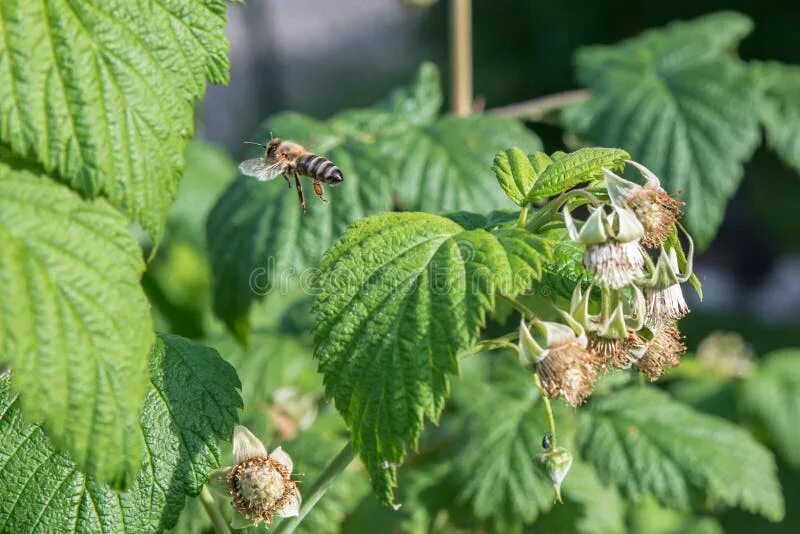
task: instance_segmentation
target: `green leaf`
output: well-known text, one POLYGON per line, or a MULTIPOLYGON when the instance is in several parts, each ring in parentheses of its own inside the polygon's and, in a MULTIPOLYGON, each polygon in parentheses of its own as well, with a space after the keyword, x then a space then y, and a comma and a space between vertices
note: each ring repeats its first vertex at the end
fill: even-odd
POLYGON ((786 65, 775 62, 756 62, 751 65, 752 75, 756 82, 765 91, 761 106, 761 117, 766 133, 766 139, 771 148, 787 163, 800 173, 800 67, 795 65, 786 65))
POLYGON ((760 134, 758 129, 760 93, 743 64, 729 52, 751 28, 749 19, 734 13, 723 13, 700 18, 690 22, 672 24, 665 29, 649 31, 637 38, 612 46, 597 46, 579 50, 576 61, 579 79, 592 89, 592 98, 565 111, 567 127, 577 135, 590 141, 623 148, 654 171, 661 179, 665 190, 682 195, 686 203, 685 220, 698 245, 702 248, 712 240, 722 219, 726 203, 735 192, 743 175, 743 165, 759 143, 760 134))
POLYGON ((685 511, 690 509, 691 495, 701 494, 706 501, 740 507, 748 511, 761 514, 773 521, 779 521, 784 516, 784 505, 773 456, 745 431, 720 418, 701 414, 673 400, 666 394, 650 387, 640 387, 617 391, 611 396, 596 398, 580 416, 577 439, 583 458, 593 464, 604 481, 618 486, 636 503, 649 494, 665 506, 685 511))
POLYGON ((24 393, 22 401, 31 420, 42 421, 58 448, 68 450, 81 469, 115 485, 126 486, 136 472, 143 448, 136 427, 146 390, 147 358, 154 337, 148 303, 138 281, 145 267, 140 250, 123 217, 103 200, 85 201, 64 186, 27 171, 16 171, 0 162, 0 360, 13 368, 15 389, 24 393))
POLYGON ((800 349, 785 349, 771 353, 760 360, 756 371, 742 383, 740 399, 744 411, 756 417, 766 430, 770 440, 789 463, 796 467, 800 466, 800 452, 797 445, 800 441, 800 349))
POLYGON ((0 141, 18 155, 34 160, 86 196, 106 195, 113 205, 138 221, 156 238, 160 237, 167 211, 176 193, 181 174, 185 144, 193 131, 193 100, 203 95, 206 77, 213 83, 226 83, 228 76, 227 41, 224 37, 226 2, 222 0, 163 0, 145 3, 114 0, 99 3, 85 0, 42 2, 7 0, 0 9, 0 141))
POLYGON ((592 148, 583 148, 558 158, 553 158, 554 162, 545 168, 532 188, 528 191, 527 201, 531 202, 559 194, 579 184, 601 177, 603 168, 607 168, 611 170, 620 169, 624 166, 624 160, 631 158, 627 151, 611 148, 592 148))
POLYGON ((535 460, 535 456, 542 451, 541 441, 548 428, 547 421, 538 390, 511 352, 492 353, 494 379, 480 384, 458 385, 460 389, 469 389, 459 396, 481 401, 468 405, 464 417, 466 424, 463 452, 456 465, 456 474, 462 488, 461 498, 468 500, 477 518, 490 521, 497 532, 518 531, 522 526, 531 523, 552 507, 554 500, 553 487, 546 473, 535 460))
POLYGON ((519 148, 513 147, 495 155, 493 170, 498 182, 510 199, 520 206, 526 206, 526 195, 537 178, 539 173, 534 168, 526 153, 519 148))
POLYGON ((392 489, 396 484, 396 468, 409 448, 415 448, 425 419, 438 420, 448 389, 448 373, 458 373, 457 351, 472 346, 488 310, 493 309, 495 291, 511 295, 526 288, 550 253, 548 242, 523 230, 510 229, 494 234, 482 229, 466 230, 447 218, 421 213, 389 213, 360 220, 325 255, 320 268, 319 295, 313 309, 318 321, 315 328, 315 351, 327 390, 351 430, 354 446, 370 472, 374 488, 383 502, 392 503, 392 489))
POLYGON ((86 476, 66 457, 54 451, 47 437, 40 427, 26 422, 18 405, 18 398, 10 391, 8 377, 0 379, 0 495, 0 532, 32 532, 42 528, 54 531, 156 533, 174 525, 188 495, 197 495, 213 469, 219 466, 219 451, 215 443, 217 439, 229 440, 241 403, 237 389, 240 385, 233 368, 214 351, 187 339, 165 335, 156 342, 150 360, 150 387, 140 421, 141 428, 133 431, 144 437, 146 453, 135 481, 129 490, 118 493, 86 476))
POLYGON ((541 149, 540 140, 517 121, 488 114, 465 117, 445 117, 430 125, 414 129, 393 142, 392 155, 399 166, 396 187, 399 204, 407 209, 435 212, 456 210, 485 211, 508 205, 508 199, 492 178, 490 171, 495 154, 511 146, 517 146, 529 153, 541 149))
POLYGON ((552 298, 560 297, 569 300, 571 297, 575 287, 579 283, 587 283, 591 278, 583 266, 584 245, 570 239, 565 229, 549 230, 543 235, 553 242, 553 260, 544 266, 542 279, 537 289, 542 296, 552 298))

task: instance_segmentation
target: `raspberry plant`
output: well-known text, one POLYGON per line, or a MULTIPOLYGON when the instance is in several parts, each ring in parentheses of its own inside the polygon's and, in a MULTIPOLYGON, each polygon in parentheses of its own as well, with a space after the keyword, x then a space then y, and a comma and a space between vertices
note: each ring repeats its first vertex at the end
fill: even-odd
POLYGON ((798 466, 795 406, 800 400, 798 351, 787 348, 755 364, 728 352, 685 357, 679 320, 686 314, 685 285, 702 297, 693 256, 710 242, 764 127, 767 144, 796 169, 800 74, 795 66, 741 61, 732 50, 752 28, 748 18, 724 12, 672 25, 614 46, 590 47, 577 54, 577 73, 592 95, 555 112, 576 143, 569 152, 545 152, 537 135, 501 110, 462 117, 443 114, 438 69, 424 63, 413 82, 370 108, 342 111, 324 122, 292 112, 269 117, 253 139, 264 139, 269 131, 302 143, 336 162, 346 181, 303 216, 291 191, 238 175, 225 154, 192 138, 195 101, 210 83, 226 83, 225 1, 94 2, 89 0, 38 3, 10 0, 0 6, 0 519, 0 531, 226 532, 232 513, 237 528, 268 520, 277 531, 331 532, 388 529, 419 531, 519 531, 534 523, 545 531, 622 532, 648 509, 676 516, 683 528, 719 528, 713 516, 737 507, 779 522, 785 507, 771 446, 786 464, 798 466), (731 399, 734 411, 759 433, 697 409, 689 392, 709 379, 731 399), (233 439, 230 461, 218 443, 233 439), (224 491, 215 498, 206 488, 217 481, 224 491))

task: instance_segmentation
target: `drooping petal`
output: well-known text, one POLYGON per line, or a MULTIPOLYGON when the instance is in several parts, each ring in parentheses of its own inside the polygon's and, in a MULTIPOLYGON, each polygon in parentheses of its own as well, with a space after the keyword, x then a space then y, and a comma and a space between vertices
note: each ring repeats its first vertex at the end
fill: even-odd
POLYGON ((230 527, 234 529, 242 529, 257 525, 258 521, 251 520, 246 516, 240 512, 234 509, 232 515, 232 519, 230 523, 230 527))
POLYGON ((643 177, 647 180, 648 186, 657 189, 661 190, 660 180, 652 171, 643 165, 637 162, 630 160, 626 160, 626 162, 632 165, 639 170, 643 177))
POLYGON ((236 465, 249 459, 257 457, 268 457, 267 452, 263 444, 250 430, 245 427, 237 424, 234 429, 233 442, 233 453, 236 465))
POLYGON ((607 221, 607 217, 602 206, 593 210, 588 217, 579 231, 578 235, 580 242, 588 245, 602 243, 607 242, 608 236, 606 225, 607 221))
POLYGON ((280 517, 294 517, 299 515, 299 513, 301 498, 299 491, 295 487, 286 502, 283 506, 276 511, 276 515, 280 517))
POLYGON ((622 243, 637 241, 643 236, 645 232, 644 228, 634 212, 626 208, 622 208, 615 206, 613 208, 613 215, 611 218, 611 222, 613 230, 613 237, 618 241, 622 243))
POLYGON ((544 334, 547 347, 551 348, 569 343, 576 342, 578 338, 574 330, 570 326, 558 323, 547 321, 537 321, 537 325, 544 334))
POLYGON ((603 170, 605 185, 612 203, 616 205, 623 205, 626 199, 636 192, 642 189, 640 185, 625 179, 609 170, 604 168, 603 170))
POLYGON ((221 496, 228 496, 229 487, 228 476, 233 468, 230 466, 217 469, 211 472, 207 482, 207 485, 211 491, 221 496))
POLYGON ((288 473, 291 473, 293 469, 293 462, 289 455, 284 451, 283 451, 281 447, 278 447, 270 453, 270 457, 285 467, 288 473))
POLYGON ((541 347, 535 340, 532 335, 529 328, 524 319, 520 322, 519 337, 519 355, 520 363, 525 367, 532 365, 539 361, 546 354, 546 350, 541 347))

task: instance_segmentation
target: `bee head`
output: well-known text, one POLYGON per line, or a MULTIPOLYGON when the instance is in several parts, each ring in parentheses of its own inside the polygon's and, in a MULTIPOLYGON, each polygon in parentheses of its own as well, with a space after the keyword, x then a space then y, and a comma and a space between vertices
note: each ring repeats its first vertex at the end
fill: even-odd
POLYGON ((281 138, 276 138, 271 139, 267 145, 266 150, 267 156, 274 156, 275 153, 278 147, 283 141, 281 138))

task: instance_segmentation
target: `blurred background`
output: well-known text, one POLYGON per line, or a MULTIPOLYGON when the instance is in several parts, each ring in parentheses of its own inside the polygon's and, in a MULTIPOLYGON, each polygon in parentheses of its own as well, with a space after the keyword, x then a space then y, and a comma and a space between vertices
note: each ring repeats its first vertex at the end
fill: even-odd
MULTIPOLYGON (((447 96, 448 76, 448 3, 426 0, 339 0, 332 2, 309 0, 251 0, 246 6, 231 4, 227 34, 231 43, 231 81, 229 86, 211 86, 202 105, 200 136, 225 148, 235 160, 243 154, 242 141, 250 138, 265 117, 282 110, 294 110, 320 119, 346 108, 370 105, 413 77, 420 63, 430 59, 440 67, 447 96)), ((501 0, 473 2, 474 94, 488 109, 579 87, 574 77, 572 55, 581 45, 614 43, 650 28, 720 10, 736 10, 752 17, 756 30, 740 46, 743 59, 768 59, 800 64, 797 4, 791 1, 685 1, 650 3, 631 1, 551 1, 501 0)), ((758 355, 782 346, 800 345, 800 223, 796 208, 800 195, 800 178, 763 145, 747 165, 745 179, 730 205, 718 237, 698 259, 695 269, 704 286, 705 301, 691 303, 694 312, 681 323, 691 348, 710 331, 720 329, 738 330, 758 355)), ((564 148, 561 129, 544 123, 528 123, 542 139, 548 152, 564 148)))

